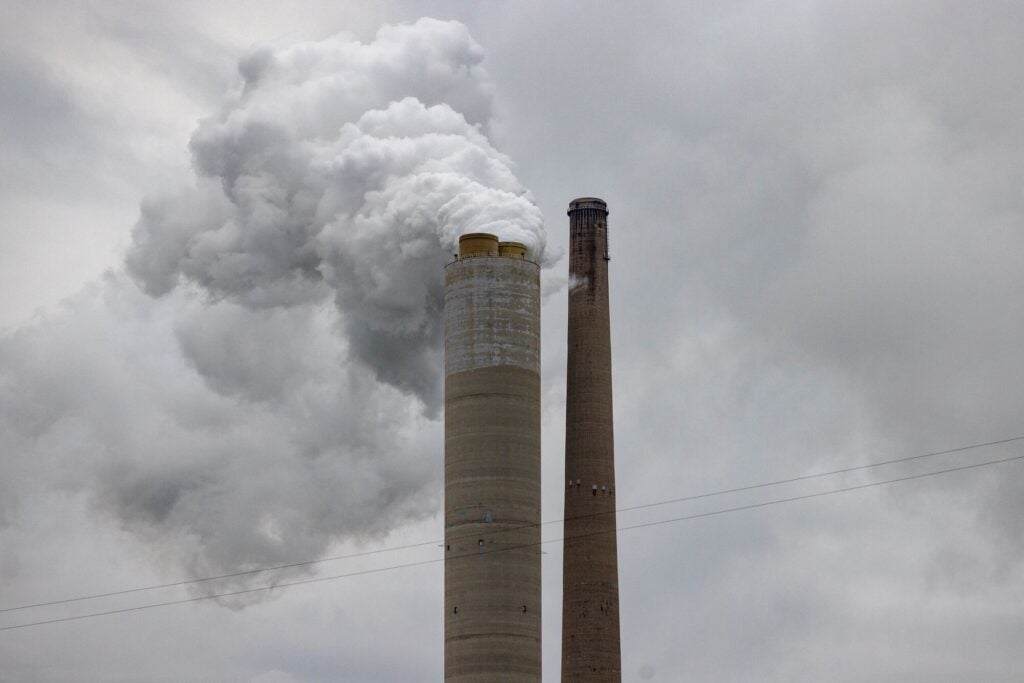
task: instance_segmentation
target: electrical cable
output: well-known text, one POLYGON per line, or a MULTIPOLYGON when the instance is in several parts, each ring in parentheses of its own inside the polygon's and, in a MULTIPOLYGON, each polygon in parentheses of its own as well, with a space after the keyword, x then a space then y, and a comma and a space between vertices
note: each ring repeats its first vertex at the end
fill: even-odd
MULTIPOLYGON (((0 631, 20 629, 50 624, 81 620, 207 600, 346 578, 444 562, 447 559, 459 559, 537 546, 567 540, 561 537, 535 543, 523 544, 464 554, 449 558, 439 558, 357 571, 324 577, 318 577, 252 588, 104 611, 0 627, 0 631)), ((774 505, 821 497, 833 494, 858 490, 1010 462, 1024 460, 1024 455, 961 466, 825 491, 773 500, 621 527, 617 529, 616 533, 720 515, 735 512, 756 509, 774 505)), ((569 540, 610 533, 602 531, 574 536, 569 540)))
MULTIPOLYGON (((9 607, 0 608, 0 613, 16 611, 168 588, 306 566, 391 552, 414 549, 444 543, 444 539, 427 541, 291 563, 166 583, 9 607)), ((620 508, 610 512, 595 513, 590 517, 631 511, 702 499, 819 478, 933 457, 1024 440, 1024 435, 1010 438, 975 444, 845 468, 721 490, 620 508)), ((527 524, 499 530, 494 533, 503 533, 539 525, 527 524)), ((564 518, 540 522, 540 526, 564 522, 564 518)))

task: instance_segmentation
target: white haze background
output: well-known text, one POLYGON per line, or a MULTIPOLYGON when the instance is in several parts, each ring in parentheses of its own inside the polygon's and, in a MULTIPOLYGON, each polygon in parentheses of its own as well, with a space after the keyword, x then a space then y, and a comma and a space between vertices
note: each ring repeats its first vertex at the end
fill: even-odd
MULTIPOLYGON (((0 384, 0 607, 440 538, 439 270, 463 230, 491 229, 544 250, 544 518, 561 516, 566 202, 591 193, 610 201, 619 491, 625 506, 1024 434, 1020 418, 1024 219, 1024 14, 1016 2, 677 4, 576 7, 549 3, 401 4, 296 3, 279 9, 223 3, 13 3, 0 34, 0 206, 2 210, 0 384)), ((1024 474, 1014 464, 621 534, 624 681, 1017 681, 1024 624, 1024 474)), ((234 598, 0 633, 0 681, 437 681, 441 671, 441 565, 429 565, 234 598)), ((621 515, 622 526, 1022 453, 1012 445, 760 492, 621 515)), ((220 589, 339 574, 440 556, 430 547, 218 583, 220 589)), ((198 595, 205 587, 0 614, 3 625, 198 595)), ((560 549, 545 545, 545 675, 558 675, 560 549)))

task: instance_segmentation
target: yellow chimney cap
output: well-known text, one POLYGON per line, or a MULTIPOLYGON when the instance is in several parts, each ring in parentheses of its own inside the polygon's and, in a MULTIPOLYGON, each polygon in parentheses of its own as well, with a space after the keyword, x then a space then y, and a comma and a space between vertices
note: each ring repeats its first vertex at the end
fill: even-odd
POLYGON ((489 233, 468 233, 459 237, 459 258, 488 256, 495 257, 499 255, 499 242, 497 236, 489 233))
POLYGON ((507 241, 501 241, 499 244, 499 256, 518 259, 525 259, 527 251, 527 248, 525 244, 519 242, 507 241))

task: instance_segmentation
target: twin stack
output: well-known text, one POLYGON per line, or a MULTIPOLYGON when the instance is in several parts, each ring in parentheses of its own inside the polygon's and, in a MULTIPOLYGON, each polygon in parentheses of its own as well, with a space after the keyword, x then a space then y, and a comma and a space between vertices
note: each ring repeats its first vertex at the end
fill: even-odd
MULTIPOLYGON (((500 242, 493 234, 475 233, 461 236, 458 255, 445 269, 445 681, 464 683, 507 683, 541 681, 540 292, 539 268, 522 243, 500 242)), ((608 285, 607 206, 600 198, 580 198, 570 203, 570 280, 567 397, 562 681, 620 681, 620 671, 608 285)))

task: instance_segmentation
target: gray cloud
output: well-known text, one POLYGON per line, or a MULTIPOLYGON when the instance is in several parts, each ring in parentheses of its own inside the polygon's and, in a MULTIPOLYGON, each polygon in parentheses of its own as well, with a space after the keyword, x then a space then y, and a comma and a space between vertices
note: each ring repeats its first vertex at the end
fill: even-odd
MULTIPOLYGON (((405 522, 433 512, 438 496, 438 477, 441 269, 463 231, 488 230, 529 243, 538 259, 544 256, 543 218, 513 174, 509 160, 487 140, 492 84, 479 65, 483 52, 460 23, 423 20, 414 24, 382 28, 371 44, 341 36, 315 43, 255 47, 241 62, 242 83, 215 115, 201 123, 191 142, 198 176, 190 189, 145 199, 127 260, 130 278, 113 271, 55 315, 1 340, 5 450, 17 455, 5 466, 38 474, 38 486, 58 483, 70 492, 86 492, 93 506, 197 576, 318 557, 331 542, 382 537, 405 522)), ((25 483, 6 476, 1 520, 10 523, 27 493, 25 483)))
POLYGON ((346 362, 333 307, 251 310, 226 302, 211 306, 192 296, 175 293, 155 303, 122 278, 112 277, 98 290, 85 292, 64 315, 20 332, 0 345, 3 362, 4 444, 8 472, 32 473, 27 477, 4 476, 4 503, 11 504, 52 484, 87 493, 93 506, 197 575, 316 557, 332 539, 381 537, 401 522, 433 510, 438 472, 428 433, 437 436, 438 425, 416 416, 415 406, 398 392, 382 388, 368 372, 346 362))
POLYGON ((362 44, 344 35, 318 43, 254 48, 239 64, 244 83, 215 116, 203 121, 190 143, 201 186, 178 197, 148 202, 134 233, 134 246, 128 255, 128 267, 148 291, 159 296, 186 279, 214 295, 255 307, 289 305, 319 300, 332 292, 341 311, 351 356, 372 368, 381 380, 419 396, 430 415, 438 410, 439 389, 435 355, 440 346, 441 264, 456 249, 458 235, 477 229, 528 243, 537 259, 544 259, 543 217, 513 174, 509 159, 493 148, 486 137, 493 86, 480 65, 483 53, 462 24, 424 19, 411 26, 382 27, 372 43, 362 44))

